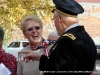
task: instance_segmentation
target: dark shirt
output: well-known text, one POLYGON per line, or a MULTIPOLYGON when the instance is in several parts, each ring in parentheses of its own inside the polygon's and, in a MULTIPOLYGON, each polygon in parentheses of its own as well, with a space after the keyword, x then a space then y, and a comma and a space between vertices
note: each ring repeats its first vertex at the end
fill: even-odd
POLYGON ((93 71, 95 64, 97 53, 95 45, 92 39, 85 30, 83 26, 78 26, 76 27, 75 27, 67 31, 61 36, 50 50, 50 54, 49 57, 46 57, 42 55, 40 60, 40 64, 39 69, 45 71, 49 71, 53 72, 51 71, 59 72, 57 71, 64 72, 64 71, 67 73, 52 73, 54 74, 50 73, 46 73, 43 75, 65 75, 63 74, 67 75, 71 75, 69 74, 74 75, 78 74, 81 75, 91 75, 89 74, 93 71), (77 71, 76 72, 76 73, 73 72, 77 71), (88 72, 90 73, 85 73, 88 72))
POLYGON ((0 63, 2 63, 11 71, 11 75, 17 75, 17 63, 16 59, 12 54, 6 53, 5 52, 3 49, 0 49, 0 63))

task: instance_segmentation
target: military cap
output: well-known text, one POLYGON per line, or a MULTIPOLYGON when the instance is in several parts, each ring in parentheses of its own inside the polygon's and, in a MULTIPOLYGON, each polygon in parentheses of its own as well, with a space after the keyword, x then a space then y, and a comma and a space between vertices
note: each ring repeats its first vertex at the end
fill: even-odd
POLYGON ((60 13, 67 16, 77 16, 79 14, 83 13, 84 11, 83 7, 77 2, 74 0, 53 0, 53 2, 55 5, 55 9, 53 9, 60 13))
POLYGON ((0 27, 0 40, 3 40, 4 36, 4 29, 3 31, 2 27, 0 27))

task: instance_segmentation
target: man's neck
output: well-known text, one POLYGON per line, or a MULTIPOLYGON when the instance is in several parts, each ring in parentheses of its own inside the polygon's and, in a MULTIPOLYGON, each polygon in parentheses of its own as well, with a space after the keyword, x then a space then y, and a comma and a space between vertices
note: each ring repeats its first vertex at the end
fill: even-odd
POLYGON ((80 25, 78 24, 80 23, 76 23, 71 25, 64 31, 68 31, 68 30, 73 28, 80 25))

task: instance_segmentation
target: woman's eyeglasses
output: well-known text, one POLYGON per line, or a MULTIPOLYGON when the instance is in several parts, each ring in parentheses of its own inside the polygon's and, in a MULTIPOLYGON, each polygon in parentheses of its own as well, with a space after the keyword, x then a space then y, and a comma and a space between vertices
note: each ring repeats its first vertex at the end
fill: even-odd
POLYGON ((31 27, 26 30, 30 31, 34 30, 32 29, 38 30, 42 27, 38 26, 34 26, 36 27, 31 27))

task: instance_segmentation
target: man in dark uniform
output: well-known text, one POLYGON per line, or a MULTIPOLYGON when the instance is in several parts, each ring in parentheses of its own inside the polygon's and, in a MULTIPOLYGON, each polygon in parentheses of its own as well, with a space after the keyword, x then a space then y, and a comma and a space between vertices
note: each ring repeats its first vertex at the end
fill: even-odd
MULTIPOLYGON (((39 56, 41 55, 34 53, 29 53, 23 58, 30 57, 33 59, 31 60, 40 60, 40 64, 39 69, 43 71, 44 71, 44 75, 70 75, 68 74, 75 75, 77 74, 82 75, 91 75, 89 74, 93 71, 96 59, 97 53, 95 45, 92 39, 85 30, 84 27, 85 26, 80 26, 77 20, 77 15, 84 12, 84 10, 80 4, 79 4, 74 0, 53 0, 54 4, 55 4, 54 15, 53 19, 55 24, 56 29, 59 35, 61 36, 54 45, 51 49, 50 52, 49 56, 47 57, 43 55, 39 56)), ((22 53, 26 53, 24 52, 19 52, 22 53)))

